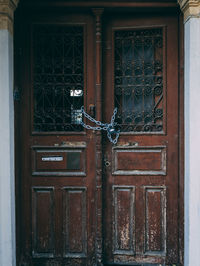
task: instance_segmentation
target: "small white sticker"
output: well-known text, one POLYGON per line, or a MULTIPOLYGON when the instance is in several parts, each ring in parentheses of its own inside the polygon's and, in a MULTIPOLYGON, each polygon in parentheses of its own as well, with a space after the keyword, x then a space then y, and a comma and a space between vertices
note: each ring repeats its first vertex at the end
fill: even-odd
POLYGON ((63 157, 61 156, 47 156, 49 157, 45 156, 47 157, 42 157, 42 161, 63 161, 63 157))

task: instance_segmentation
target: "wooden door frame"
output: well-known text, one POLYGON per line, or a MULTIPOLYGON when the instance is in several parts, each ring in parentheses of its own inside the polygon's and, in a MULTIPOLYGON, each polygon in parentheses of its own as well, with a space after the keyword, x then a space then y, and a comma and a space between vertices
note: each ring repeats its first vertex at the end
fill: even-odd
MULTIPOLYGON (((33 9, 41 8, 45 11, 48 4, 48 8, 68 8, 72 7, 74 10, 83 8, 83 11, 92 12, 96 18, 96 32, 94 35, 96 39, 96 58, 95 62, 96 74, 96 109, 97 119, 101 121, 101 102, 102 80, 101 74, 102 64, 101 26, 101 15, 104 10, 112 8, 112 10, 123 7, 124 9, 137 8, 141 13, 150 8, 152 12, 167 10, 166 12, 170 12, 172 10, 180 10, 176 1, 171 0, 165 1, 145 1, 141 3, 142 1, 100 1, 54 1, 47 4, 47 1, 41 1, 36 4, 36 1, 32 0, 26 2, 26 3, 21 0, 20 6, 17 12, 17 16, 22 15, 22 12, 31 12, 32 7, 33 9)), ((179 204, 178 208, 179 212, 179 257, 180 265, 184 265, 184 185, 184 32, 183 17, 180 12, 176 14, 179 21, 179 89, 179 141, 179 204)), ((96 155, 97 153, 96 162, 96 264, 100 263, 102 256, 102 185, 102 149, 101 134, 97 131, 96 138, 96 155)), ((20 158, 18 154, 20 150, 20 117, 19 108, 20 102, 15 102, 15 163, 16 167, 15 171, 16 189, 16 227, 17 249, 17 262, 20 255, 20 220, 23 219, 20 215, 20 201, 19 201, 21 185, 20 184, 20 158)), ((16 19, 15 28, 15 83, 20 89, 20 72, 17 64, 21 61, 20 56, 20 41, 18 37, 19 25, 16 19)))

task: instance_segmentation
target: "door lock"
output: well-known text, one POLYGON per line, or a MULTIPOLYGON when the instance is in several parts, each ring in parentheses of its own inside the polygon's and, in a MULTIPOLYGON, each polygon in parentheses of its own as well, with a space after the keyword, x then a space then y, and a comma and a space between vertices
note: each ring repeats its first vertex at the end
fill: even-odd
POLYGON ((108 167, 112 164, 107 160, 105 160, 104 163, 105 166, 108 167))

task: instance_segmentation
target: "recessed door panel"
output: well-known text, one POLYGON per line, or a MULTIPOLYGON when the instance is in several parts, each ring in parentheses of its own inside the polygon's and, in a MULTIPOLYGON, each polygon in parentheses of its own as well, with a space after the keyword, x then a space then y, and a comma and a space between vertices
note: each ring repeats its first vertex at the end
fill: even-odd
POLYGON ((135 188, 130 186, 113 186, 113 192, 114 214, 114 224, 113 233, 114 233, 113 237, 114 237, 113 241, 114 243, 113 248, 114 254, 127 254, 134 255, 135 251, 135 219, 134 221, 135 213, 135 188))
POLYGON ((151 255, 158 255, 158 254, 162 255, 166 255, 166 187, 159 187, 153 186, 155 187, 144 187, 145 199, 145 253, 151 255))
POLYGON ((63 223, 64 243, 64 256, 73 258, 86 257, 87 253, 87 240, 86 219, 87 215, 86 214, 86 188, 76 187, 64 187, 63 190, 63 201, 64 211, 63 209, 64 217, 63 223))
POLYGON ((32 252, 33 257, 53 258, 55 255, 55 229, 54 225, 55 217, 55 213, 54 198, 55 196, 53 187, 33 187, 32 190, 32 230, 33 234, 32 243, 33 247, 32 252))
POLYGON ((152 146, 154 147, 148 146, 136 146, 138 147, 124 145, 120 147, 113 147, 112 152, 112 174, 115 175, 166 175, 166 146, 152 146))

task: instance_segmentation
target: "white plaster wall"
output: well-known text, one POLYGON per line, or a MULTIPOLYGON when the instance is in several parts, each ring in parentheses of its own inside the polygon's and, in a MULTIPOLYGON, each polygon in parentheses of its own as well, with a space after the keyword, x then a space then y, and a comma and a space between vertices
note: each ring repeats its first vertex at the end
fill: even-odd
POLYGON ((12 266, 16 265, 15 258, 15 244, 15 199, 14 164, 14 123, 13 100, 13 39, 10 33, 6 30, 0 30, 0 266, 12 266))
POLYGON ((190 18, 185 24, 185 266, 200 266, 200 154, 199 156, 200 150, 200 18, 190 18))

